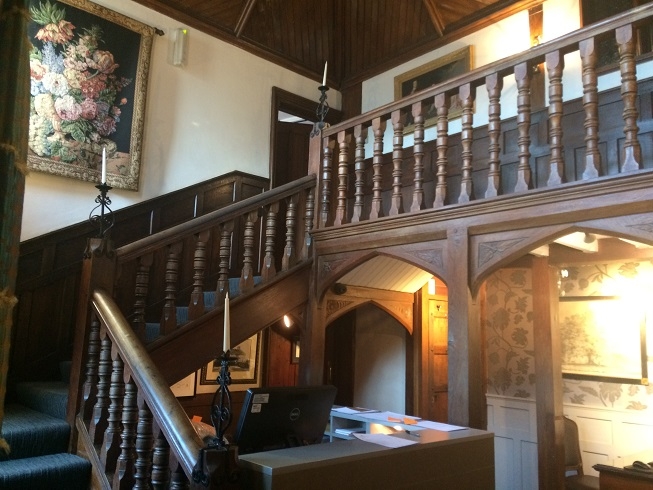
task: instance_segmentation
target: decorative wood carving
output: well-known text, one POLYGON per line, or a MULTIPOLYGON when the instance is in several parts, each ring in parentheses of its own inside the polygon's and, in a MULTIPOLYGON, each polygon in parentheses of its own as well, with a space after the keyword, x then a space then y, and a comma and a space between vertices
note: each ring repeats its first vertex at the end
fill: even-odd
POLYGON ((478 251, 478 267, 482 267, 486 263, 493 259, 498 255, 503 255, 509 250, 516 247, 519 243, 523 242, 526 238, 517 238, 519 239, 502 240, 498 241, 486 242, 479 244, 478 251))
POLYGON ((434 98, 434 104, 437 114, 437 138, 436 142, 437 148, 437 156, 436 165, 437 165, 435 198, 433 208, 443 207, 446 202, 447 185, 446 182, 448 159, 447 161, 448 139, 448 107, 446 94, 437 94, 434 98))

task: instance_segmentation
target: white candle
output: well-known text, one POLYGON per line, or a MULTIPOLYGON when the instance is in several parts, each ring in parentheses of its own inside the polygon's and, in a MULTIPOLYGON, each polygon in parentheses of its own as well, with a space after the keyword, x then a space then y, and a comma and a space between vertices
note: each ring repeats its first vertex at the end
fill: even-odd
POLYGON ((102 167, 101 184, 105 184, 106 182, 107 169, 106 158, 106 147, 103 147, 102 156, 102 167))
POLYGON ((228 291, 225 297, 224 316, 224 327, 223 348, 224 352, 230 351, 230 323, 229 300, 228 291))
POLYGON ((324 73, 323 75, 322 86, 326 86, 327 70, 327 63, 329 63, 325 61, 324 73))

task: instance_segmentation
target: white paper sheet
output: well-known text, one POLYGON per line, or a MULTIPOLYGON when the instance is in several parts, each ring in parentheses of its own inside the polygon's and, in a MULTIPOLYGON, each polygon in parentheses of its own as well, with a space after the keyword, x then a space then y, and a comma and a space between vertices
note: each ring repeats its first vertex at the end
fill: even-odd
POLYGON ((419 428, 425 428, 437 430, 446 432, 460 430, 467 428, 464 427, 452 425, 436 422, 424 420, 419 420, 416 425, 419 428))
POLYGON ((419 443, 417 441, 413 441, 405 439, 384 434, 364 434, 356 433, 352 435, 361 440, 372 443, 384 446, 390 448, 395 448, 407 446, 419 443))

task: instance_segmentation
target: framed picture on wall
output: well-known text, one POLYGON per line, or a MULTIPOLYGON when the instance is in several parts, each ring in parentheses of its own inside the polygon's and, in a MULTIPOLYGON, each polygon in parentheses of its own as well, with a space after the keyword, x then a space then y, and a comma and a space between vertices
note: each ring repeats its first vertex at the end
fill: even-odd
POLYGON ((559 318, 563 377, 579 379, 637 384, 648 384, 646 345, 646 316, 643 310, 632 307, 632 303, 626 303, 616 296, 579 296, 577 297, 561 297, 559 305, 559 318))
POLYGON ((106 149, 107 183, 113 187, 138 191, 146 92, 150 55, 155 29, 111 10, 86 0, 29 0, 30 19, 28 34, 33 47, 30 56, 30 74, 31 94, 28 155, 28 167, 33 170, 100 184, 102 168, 102 153, 106 149))
MULTIPOLYGON (((230 366, 230 371, 232 383, 230 386, 230 391, 244 391, 250 388, 260 386, 261 333, 258 333, 231 349, 230 354, 237 357, 230 366)), ((196 392, 198 393, 214 393, 217 389, 217 378, 220 372, 220 362, 212 361, 200 369, 196 392)))
MULTIPOLYGON (((472 69, 473 49, 471 45, 439 58, 395 77, 394 82, 394 89, 395 101, 414 93, 438 84, 468 72, 472 69)), ((456 95, 452 95, 449 101, 449 119, 459 118, 462 113, 461 99, 456 95)), ((425 110, 425 127, 433 126, 437 121, 434 104, 430 103, 425 110)), ((409 113, 406 124, 406 132, 412 131, 412 115, 409 113)))

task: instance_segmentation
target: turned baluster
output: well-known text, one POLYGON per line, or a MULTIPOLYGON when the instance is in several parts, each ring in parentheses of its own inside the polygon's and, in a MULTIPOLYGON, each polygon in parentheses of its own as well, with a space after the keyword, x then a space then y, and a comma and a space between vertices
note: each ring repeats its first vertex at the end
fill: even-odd
POLYGON ((546 65, 549 78, 549 135, 551 154, 549 168, 549 175, 547 183, 548 187, 559 185, 563 182, 564 170, 565 164, 564 160, 562 119, 563 111, 563 91, 562 78, 564 67, 564 58, 560 51, 554 51, 546 55, 546 65))
POLYGON ((414 122, 414 143, 413 147, 414 167, 414 183, 413 198, 410 210, 412 212, 421 210, 424 206, 424 191, 423 187, 424 175, 423 177, 424 169, 423 159, 424 151, 424 103, 420 101, 413 104, 412 109, 412 114, 414 122))
POLYGON ((136 334, 141 341, 146 342, 146 332, 145 328, 146 322, 146 313, 147 297, 149 289, 150 268, 153 262, 153 254, 147 254, 138 258, 138 266, 135 283, 135 293, 134 314, 133 327, 136 334))
POLYGON ((234 220, 219 224, 219 234, 220 238, 219 253, 220 260, 219 265, 219 273, 216 290, 216 298, 215 305, 220 305, 224 302, 226 294, 229 289, 229 274, 231 254, 232 235, 234 228, 234 220))
POLYGON ((266 218, 265 237, 265 252, 261 274, 263 282, 265 282, 273 278, 276 274, 276 270, 274 253, 275 249, 275 243, 277 231, 277 224, 276 222, 279 209, 279 202, 274 202, 267 206, 267 209, 265 213, 266 218))
POLYGON ((296 212, 298 199, 298 195, 291 195, 286 200, 287 207, 286 210, 286 236, 284 252, 282 260, 282 270, 286 271, 295 264, 296 260, 295 241, 295 233, 297 221, 296 216, 296 212))
POLYGON ((97 395, 89 428, 89 435, 94 444, 98 445, 101 444, 107 425, 110 380, 112 368, 111 353, 111 342, 105 331, 101 331, 101 336, 104 335, 101 339, 100 357, 98 365, 98 382, 97 395))
POLYGON ((79 412, 88 430, 94 407, 97 400, 98 383, 99 379, 98 373, 100 350, 100 325, 97 320, 93 320, 90 325, 88 345, 88 355, 86 365, 86 373, 81 402, 79 412))
POLYGON ((171 480, 169 490, 186 490, 190 488, 190 483, 184 471, 182 466, 180 464, 176 464, 174 469, 171 473, 171 480))
POLYGON ((448 141, 448 107, 446 94, 437 94, 434 98, 434 105, 437 115, 437 138, 436 143, 437 157, 436 161, 437 171, 436 175, 437 179, 436 183, 435 196, 433 207, 436 208, 444 206, 447 195, 447 185, 446 181, 448 160, 447 161, 448 141))
POLYGON ((136 453, 135 449, 136 433, 138 418, 137 393, 137 387, 129 375, 126 377, 125 392, 122 416, 122 439, 120 447, 121 449, 117 464, 117 469, 113 487, 114 490, 126 490, 131 489, 134 485, 135 459, 136 453))
POLYGON ((153 436, 152 423, 153 418, 150 409, 140 395, 137 395, 138 415, 138 419, 135 448, 136 454, 134 481, 134 489, 151 490, 150 479, 152 468, 153 436))
POLYGON ((206 267, 206 260, 207 255, 206 250, 207 243, 210 237, 210 231, 206 230, 201 232, 197 236, 197 240, 194 255, 193 268, 194 272, 193 279, 193 288, 191 294, 188 313, 190 321, 196 319, 203 315, 205 311, 204 296, 204 279, 206 267))
POLYGON ((597 54, 595 50, 595 38, 590 38, 580 42, 579 49, 582 63, 583 105, 585 113, 585 119, 584 123, 585 133, 585 167, 581 179, 586 180, 598 177, 601 164, 601 157, 598 146, 599 136, 598 97, 598 80, 596 72, 597 54))
POLYGON ((459 87, 459 95, 462 106, 462 112, 461 121, 462 125, 461 136, 461 158, 462 162, 461 171, 462 173, 460 195, 459 193, 458 203, 467 203, 472 199, 473 193, 472 170, 472 153, 473 131, 473 105, 476 92, 471 89, 471 85, 469 83, 459 87))
POLYGON ((161 320, 160 334, 164 336, 173 332, 177 328, 176 309, 176 300, 178 273, 180 256, 183 246, 181 242, 169 246, 166 264, 165 279, 165 297, 161 320))
POLYGON ((117 459, 120 453, 121 424, 123 401, 125 390, 123 376, 124 367, 123 362, 116 350, 112 348, 112 369, 109 393, 109 397, 110 403, 108 409, 107 427, 105 431, 99 457, 109 481, 112 482, 115 475, 117 459))
POLYGON ((489 100, 488 119, 489 155, 489 161, 488 184, 484 198, 496 197, 498 195, 500 186, 500 154, 501 148, 500 144, 501 130, 501 108, 500 99, 503 86, 503 77, 496 73, 486 76, 486 86, 488 93, 489 100))
POLYGON ((624 105, 623 116, 625 124, 624 131, 625 137, 623 159, 621 171, 624 172, 638 170, 641 162, 641 150, 637 135, 638 131, 637 120, 639 113, 637 107, 637 84, 635 60, 635 43, 632 24, 620 27, 616 31, 616 38, 619 49, 621 78, 621 93, 624 105))
POLYGON ((364 187, 365 165, 365 143, 367 139, 368 128, 358 124, 354 129, 355 145, 355 201, 351 223, 358 223, 362 215, 364 200, 364 187))
POLYGON ((170 449, 169 444, 162 431, 158 428, 156 438, 155 438, 153 451, 152 480, 152 489, 167 489, 170 482, 170 449))
POLYGON ((329 213, 331 192, 332 166, 333 152, 335 141, 327 137, 323 139, 322 181, 321 203, 320 216, 320 227, 324 227, 329 219, 329 213))
POLYGON ((310 256, 312 245, 312 238, 311 234, 314 224, 315 196, 315 189, 311 187, 306 190, 304 221, 304 241, 301 256, 302 260, 306 260, 310 256))
POLYGON ((338 169, 338 191, 337 204, 334 222, 334 226, 339 226, 346 220, 347 206, 348 169, 349 159, 349 148, 351 140, 351 135, 342 131, 338 133, 337 140, 339 144, 338 169))
POLYGON ((239 287, 241 294, 250 290, 254 287, 254 269, 253 265, 255 238, 255 227, 258 217, 258 211, 252 211, 244 215, 245 220, 243 244, 243 266, 239 283, 239 287))
POLYGON ((403 134, 406 115, 400 110, 392 111, 391 119, 393 126, 393 169, 392 173, 393 181, 392 189, 391 204, 389 212, 389 217, 403 213, 402 186, 402 180, 403 174, 402 170, 403 160, 403 134))
POLYGON ((531 183, 530 151, 531 102, 531 94, 530 90, 531 78, 531 68, 528 62, 517 64, 514 69, 518 92, 517 104, 518 106, 518 113, 517 120, 518 132, 519 162, 517 172, 517 181, 514 191, 517 192, 529 190, 531 183))
POLYGON ((379 117, 372 120, 372 127, 374 136, 373 157, 373 194, 370 213, 370 220, 379 218, 383 215, 382 208, 382 177, 383 155, 384 144, 383 141, 386 128, 386 120, 379 117))

